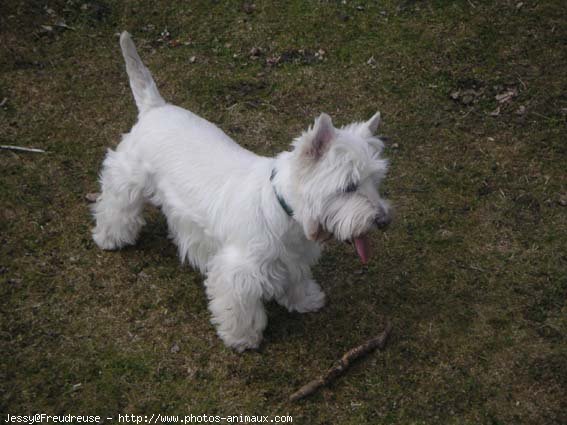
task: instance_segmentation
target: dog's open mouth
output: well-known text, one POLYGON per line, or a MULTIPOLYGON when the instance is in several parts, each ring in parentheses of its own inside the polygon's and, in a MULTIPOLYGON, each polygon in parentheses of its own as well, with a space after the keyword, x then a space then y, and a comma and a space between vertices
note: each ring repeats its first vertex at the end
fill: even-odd
POLYGON ((353 239, 353 240, 356 251, 360 258, 362 263, 365 264, 368 262, 370 255, 371 251, 369 239, 367 235, 362 235, 353 239))
MULTIPOLYGON (((365 234, 355 237, 349 240, 345 240, 345 242, 354 245, 355 249, 363 264, 366 264, 369 260, 371 253, 371 248, 369 239, 367 235, 365 234)), ((319 242, 324 243, 334 238, 333 232, 320 230, 318 234, 318 238, 319 242)))
POLYGON ((350 240, 344 241, 352 245, 353 245, 355 249, 363 264, 367 264, 369 260, 371 253, 371 248, 369 239, 367 235, 361 235, 350 240))

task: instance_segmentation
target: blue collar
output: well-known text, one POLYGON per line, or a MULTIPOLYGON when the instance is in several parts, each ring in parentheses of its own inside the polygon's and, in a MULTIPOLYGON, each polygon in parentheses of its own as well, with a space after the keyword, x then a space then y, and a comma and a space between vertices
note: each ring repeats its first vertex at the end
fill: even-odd
POLYGON ((284 199, 278 192, 273 184, 273 180, 277 173, 276 169, 274 168, 271 173, 270 180, 271 183, 272 181, 272 186, 277 199, 280 205, 289 217, 293 217, 294 212, 284 199))

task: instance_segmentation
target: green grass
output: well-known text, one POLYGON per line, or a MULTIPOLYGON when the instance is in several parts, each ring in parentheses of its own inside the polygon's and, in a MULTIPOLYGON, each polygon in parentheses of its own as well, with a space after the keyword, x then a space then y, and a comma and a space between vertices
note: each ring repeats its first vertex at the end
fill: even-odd
POLYGON ((498 1, 256 2, 254 10, 240 2, 29 1, 0 3, 0 102, 0 144, 44 148, 47 155, 0 151, 0 413, 149 414, 291 414, 297 424, 567 424, 567 339, 567 208, 566 55, 567 21, 562 1, 518 2, 498 1), (368 268, 363 270, 349 247, 332 243, 314 273, 328 294, 329 303, 319 314, 289 314, 275 305, 268 306, 269 323, 261 351, 238 355, 225 348, 210 325, 201 276, 179 263, 163 219, 156 210, 148 210, 148 223, 135 247, 112 253, 99 251, 90 239, 91 220, 84 194, 98 190, 96 177, 106 148, 115 146, 137 116, 115 35, 125 29, 131 32, 164 97, 213 121, 248 149, 269 156, 282 150, 323 110, 338 124, 369 118, 377 109, 385 116, 382 131, 393 139, 385 152, 392 165, 384 190, 396 208, 396 221, 387 232, 374 234, 375 256, 368 268), (309 399, 292 405, 286 399, 296 388, 328 368, 344 351, 380 332, 387 317, 395 324, 387 350, 367 356, 338 381, 309 399), (518 93, 494 115, 497 95, 509 89, 518 93), (450 98, 453 92, 475 91, 471 100, 450 98), (159 39, 166 28, 179 46, 159 39), (258 58, 250 57, 252 47, 262 48, 258 58), (72 30, 53 26, 61 18, 72 30), (322 48, 323 60, 314 56, 322 48))

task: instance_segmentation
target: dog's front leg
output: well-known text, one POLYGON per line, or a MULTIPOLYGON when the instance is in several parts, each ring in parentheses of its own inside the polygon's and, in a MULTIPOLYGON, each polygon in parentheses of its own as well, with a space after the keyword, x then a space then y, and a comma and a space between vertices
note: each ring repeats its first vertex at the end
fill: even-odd
POLYGON ((260 267, 250 261, 250 257, 242 253, 235 247, 229 247, 223 249, 211 260, 205 283, 207 295, 209 299, 209 309, 212 314, 211 322, 216 326, 217 332, 226 345, 240 352, 258 347, 262 339, 262 334, 267 324, 267 318, 262 300, 263 294, 260 267))
POLYGON ((288 282, 283 293, 276 298, 277 302, 286 308, 291 312, 296 311, 300 313, 313 312, 317 311, 323 307, 325 303, 325 294, 317 282, 315 282, 312 278, 309 266, 305 264, 303 265, 296 264, 293 268, 290 267, 288 275, 288 282))

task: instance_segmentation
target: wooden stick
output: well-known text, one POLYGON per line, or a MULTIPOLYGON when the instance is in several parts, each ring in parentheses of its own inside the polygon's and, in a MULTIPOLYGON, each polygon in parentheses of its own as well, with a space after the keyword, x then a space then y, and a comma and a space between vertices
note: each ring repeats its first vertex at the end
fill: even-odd
POLYGON ((323 375, 308 383, 295 392, 289 397, 290 401, 296 401, 306 397, 316 392, 319 388, 327 385, 337 378, 359 358, 369 353, 377 348, 381 350, 385 347, 387 339, 392 329, 392 325, 388 322, 384 330, 381 334, 354 348, 345 353, 339 361, 323 375))
POLYGON ((0 145, 0 149, 17 151, 21 151, 39 153, 45 153, 46 151, 41 149, 33 148, 29 148, 16 146, 6 145, 0 145))

